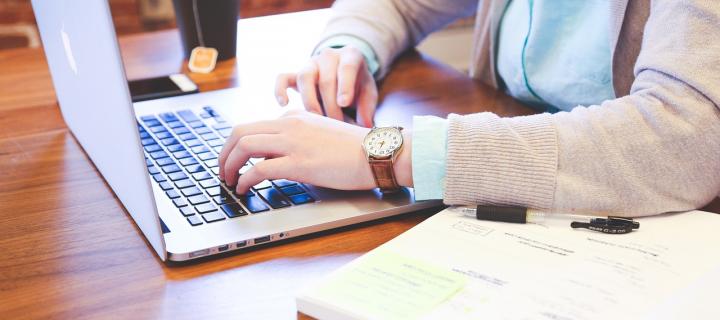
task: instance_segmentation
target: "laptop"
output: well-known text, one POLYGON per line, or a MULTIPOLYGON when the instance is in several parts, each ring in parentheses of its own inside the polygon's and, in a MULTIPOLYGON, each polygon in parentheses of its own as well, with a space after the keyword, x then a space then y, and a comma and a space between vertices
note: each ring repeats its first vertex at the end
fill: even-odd
MULTIPOLYGON (((33 7, 62 115, 72 133, 124 206, 162 261, 185 261, 225 252, 240 250, 330 229, 440 205, 438 201, 415 202, 412 189, 406 189, 399 194, 384 197, 379 191, 337 191, 283 179, 261 182, 246 195, 237 195, 219 181, 217 157, 233 126, 244 122, 277 117, 284 112, 279 106, 253 104, 255 93, 238 88, 132 103, 108 3, 96 0, 32 0, 33 7)), ((261 159, 251 159, 240 171, 246 170, 261 159)))

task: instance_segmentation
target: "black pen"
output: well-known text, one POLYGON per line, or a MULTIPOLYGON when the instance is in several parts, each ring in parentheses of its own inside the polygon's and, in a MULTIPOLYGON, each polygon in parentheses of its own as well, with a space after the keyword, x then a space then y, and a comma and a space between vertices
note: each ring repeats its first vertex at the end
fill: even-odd
POLYGON ((639 228, 639 223, 630 218, 619 217, 615 216, 602 217, 572 214, 550 213, 537 210, 519 207, 486 206, 480 205, 475 208, 463 207, 453 207, 453 211, 459 211, 466 215, 481 220, 517 223, 523 223, 543 224, 549 220, 573 220, 569 226, 573 228, 582 228, 594 231, 610 234, 625 234, 639 228))

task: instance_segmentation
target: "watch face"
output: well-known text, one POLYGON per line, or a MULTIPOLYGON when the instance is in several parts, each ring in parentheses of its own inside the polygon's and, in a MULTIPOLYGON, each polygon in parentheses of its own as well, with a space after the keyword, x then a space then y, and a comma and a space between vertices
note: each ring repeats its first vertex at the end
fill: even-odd
POLYGON ((377 128, 372 130, 365 138, 363 145, 370 156, 382 158, 391 156, 393 152, 399 149, 403 141, 401 131, 394 127, 388 127, 386 128, 377 128))

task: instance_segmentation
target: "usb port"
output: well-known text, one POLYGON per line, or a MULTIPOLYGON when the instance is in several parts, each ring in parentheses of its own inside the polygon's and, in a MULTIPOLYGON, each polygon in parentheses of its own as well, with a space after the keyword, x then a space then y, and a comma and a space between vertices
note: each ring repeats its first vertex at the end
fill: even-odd
POLYGON ((237 248, 239 248, 247 246, 247 241, 240 241, 242 242, 237 242, 236 245, 237 248))
POLYGON ((210 249, 202 249, 204 250, 200 250, 192 252, 189 255, 190 258, 193 258, 206 255, 209 254, 210 249))
POLYGON ((256 238, 255 237, 254 242, 255 244, 259 244, 263 243, 268 242, 271 240, 271 236, 270 235, 262 237, 256 238))
POLYGON ((225 245, 219 246, 218 248, 218 252, 223 252, 228 250, 229 249, 229 245, 227 244, 225 245))

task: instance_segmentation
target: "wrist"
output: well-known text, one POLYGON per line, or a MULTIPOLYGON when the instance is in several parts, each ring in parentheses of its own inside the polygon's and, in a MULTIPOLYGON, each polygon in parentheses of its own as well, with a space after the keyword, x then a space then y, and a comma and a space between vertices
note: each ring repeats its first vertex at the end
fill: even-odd
POLYGON ((412 168, 412 132, 409 130, 403 130, 403 145, 393 164, 395 177, 399 186, 409 187, 413 187, 412 168))

